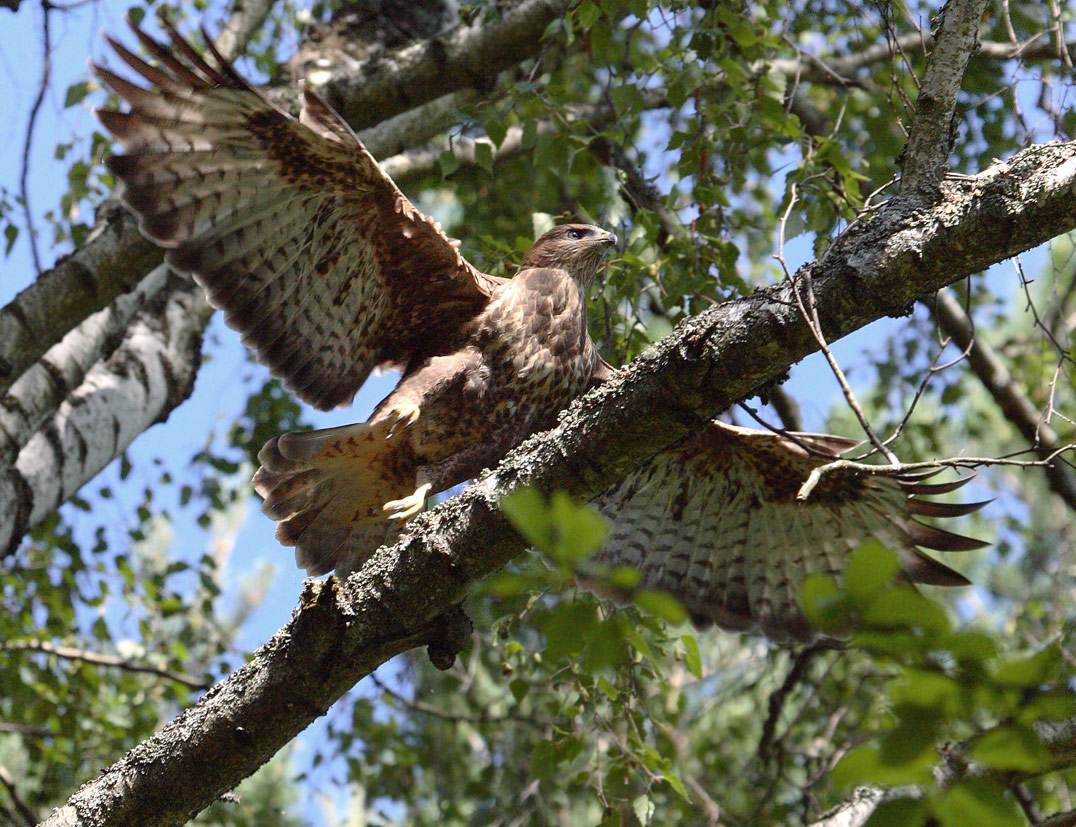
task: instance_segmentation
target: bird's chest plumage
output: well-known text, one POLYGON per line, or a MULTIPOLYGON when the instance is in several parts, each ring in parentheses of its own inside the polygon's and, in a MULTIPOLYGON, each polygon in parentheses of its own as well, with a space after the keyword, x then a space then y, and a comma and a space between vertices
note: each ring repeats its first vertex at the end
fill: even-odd
POLYGON ((585 390, 597 356, 586 334, 585 297, 576 282, 564 271, 549 269, 524 270, 495 295, 480 319, 476 343, 490 372, 490 399, 495 427, 519 427, 528 431, 550 427, 557 413, 585 390))

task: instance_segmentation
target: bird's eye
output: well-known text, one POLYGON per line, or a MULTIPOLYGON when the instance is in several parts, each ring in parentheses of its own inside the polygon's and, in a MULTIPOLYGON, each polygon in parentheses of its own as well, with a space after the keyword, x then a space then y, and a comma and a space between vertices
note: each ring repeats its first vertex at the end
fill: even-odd
POLYGON ((567 234, 570 239, 578 240, 583 238, 583 232, 578 229, 570 229, 567 234))

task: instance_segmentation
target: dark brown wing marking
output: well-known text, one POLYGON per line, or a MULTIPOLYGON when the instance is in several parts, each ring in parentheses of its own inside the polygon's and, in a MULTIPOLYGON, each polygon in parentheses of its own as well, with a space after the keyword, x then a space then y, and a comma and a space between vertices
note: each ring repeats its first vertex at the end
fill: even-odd
POLYGON ((640 570, 642 587, 662 589, 678 597, 698 623, 713 623, 734 630, 758 631, 779 642, 809 641, 818 635, 806 622, 799 605, 800 586, 810 574, 840 577, 851 553, 872 536, 899 555, 904 577, 912 582, 951 586, 968 584, 963 576, 922 552, 917 546, 949 551, 971 550, 987 544, 918 523, 913 515, 951 517, 972 512, 986 503, 942 504, 918 499, 919 495, 950 492, 971 478, 935 485, 920 482, 924 477, 877 476, 837 471, 825 476, 806 503, 794 496, 812 468, 855 445, 855 441, 823 435, 795 434, 795 441, 768 432, 743 429, 714 422, 630 473, 621 483, 598 498, 596 505, 612 524, 610 538, 596 559, 610 565, 631 565, 640 570))
POLYGON ((456 245, 400 192, 337 114, 310 92, 304 92, 299 122, 274 107, 211 49, 204 58, 166 23, 172 46, 161 45, 132 25, 139 42, 160 64, 156 68, 110 38, 115 53, 153 88, 145 89, 95 65, 95 74, 129 104, 128 111, 100 110, 97 117, 128 152, 110 159, 109 170, 125 184, 124 202, 138 215, 142 232, 168 250, 169 263, 194 274, 258 358, 303 398, 323 410, 348 402, 376 365, 404 363, 449 339, 484 306, 500 279, 482 274, 460 256, 456 245))

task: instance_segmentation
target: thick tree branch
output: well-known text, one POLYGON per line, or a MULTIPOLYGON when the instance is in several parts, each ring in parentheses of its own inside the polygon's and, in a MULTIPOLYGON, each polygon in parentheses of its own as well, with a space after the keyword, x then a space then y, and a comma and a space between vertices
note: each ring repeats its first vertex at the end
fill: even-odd
MULTIPOLYGON (((155 824, 179 824, 254 771, 375 666, 443 631, 439 616, 463 599, 471 583, 499 568, 526 547, 496 507, 501 496, 523 485, 565 490, 583 500, 596 496, 637 463, 664 448, 735 401, 749 395, 818 347, 795 305, 788 281, 691 318, 603 385, 572 406, 554 430, 530 439, 461 495, 414 520, 394 548, 381 548, 365 566, 342 585, 333 580, 309 585, 291 622, 274 636, 251 661, 168 726, 80 790, 45 823, 52 825, 145 825, 146 813, 156 813, 155 824)), ((942 184, 943 201, 926 210, 887 209, 841 235, 821 261, 800 272, 811 277, 825 336, 830 342, 882 316, 904 313, 915 299, 1076 227, 1076 143, 1031 148, 969 180, 942 184)))
POLYGON ((163 288, 135 318, 125 337, 125 343, 107 360, 97 363, 77 390, 65 399, 52 418, 24 445, 14 465, 0 474, 0 556, 15 548, 22 536, 62 504, 151 425, 162 420, 190 394, 200 364, 201 332, 210 312, 202 290, 189 279, 174 278, 180 286, 163 288))
MULTIPOLYGON (((139 235, 134 218, 112 201, 104 208, 95 231, 85 243, 70 255, 59 260, 53 268, 39 273, 39 278, 0 311, 0 396, 51 347, 91 315, 105 309, 116 297, 134 290, 148 273, 163 260, 162 252, 139 235)), ((226 56, 234 57, 244 48, 271 9, 272 0, 248 0, 236 4, 216 43, 226 56)), ((78 346, 73 340, 69 345, 77 350, 78 346)))
POLYGON ((481 18, 475 25, 461 27, 442 37, 431 38, 333 72, 320 70, 308 74, 308 82, 356 129, 365 129, 384 119, 451 92, 469 88, 480 89, 492 87, 500 72, 536 54, 542 46, 542 33, 551 22, 563 14, 566 6, 565 0, 522 0, 501 13, 498 19, 481 18))
POLYGON ((901 195, 908 196, 913 194, 933 200, 937 197, 939 183, 946 170, 954 135, 954 119, 957 99, 967 65, 977 46, 977 34, 988 0, 949 0, 943 8, 932 51, 921 82, 914 121, 901 163, 902 169, 901 195))
POLYGON ((121 295, 108 307, 92 315, 71 331, 33 366, 23 373, 0 400, 0 466, 10 465, 37 430, 65 399, 81 385, 87 373, 99 360, 112 354, 121 342, 133 316, 166 282, 169 271, 163 264, 156 268, 130 292, 121 295))
POLYGON ((138 234, 136 221, 116 203, 105 209, 97 229, 81 247, 49 269, 0 311, 0 394, 7 392, 15 380, 65 335, 90 315, 104 308, 122 293, 129 292, 155 267, 163 261, 163 252, 138 234))

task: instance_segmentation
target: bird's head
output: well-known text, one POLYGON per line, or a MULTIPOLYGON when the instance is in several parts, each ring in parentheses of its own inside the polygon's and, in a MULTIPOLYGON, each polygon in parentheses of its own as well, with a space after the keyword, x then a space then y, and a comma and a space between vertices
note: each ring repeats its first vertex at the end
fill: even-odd
POLYGON ((523 268, 538 267, 562 269, 568 271, 577 282, 585 288, 589 285, 607 255, 618 244, 616 235, 593 225, 579 224, 565 224, 553 228, 545 233, 537 240, 524 257, 522 263, 523 268))

